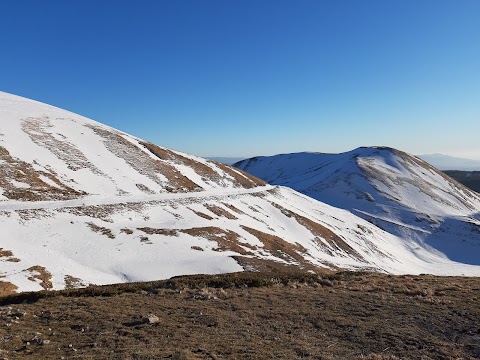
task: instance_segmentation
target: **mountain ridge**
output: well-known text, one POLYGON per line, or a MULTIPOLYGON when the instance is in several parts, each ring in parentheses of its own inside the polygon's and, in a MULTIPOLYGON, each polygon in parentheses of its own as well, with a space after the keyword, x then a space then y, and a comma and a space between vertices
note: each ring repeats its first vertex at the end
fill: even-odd
POLYGON ((398 150, 386 147, 362 147, 348 152, 337 154, 305 153, 283 154, 270 157, 257 157, 238 162, 236 166, 272 184, 288 186, 320 201, 348 210, 395 235, 414 241, 421 245, 428 245, 457 260, 478 264, 480 257, 480 238, 477 234, 480 223, 480 196, 424 161, 414 156, 398 150), (460 251, 447 239, 447 235, 456 237, 460 251), (468 243, 470 247, 463 249, 462 242, 468 243))
POLYGON ((210 274, 249 270, 292 268, 304 271, 322 271, 328 269, 372 270, 391 273, 480 274, 480 268, 448 260, 443 255, 424 248, 414 249, 396 236, 388 233, 347 211, 329 206, 285 187, 267 185, 264 181, 235 168, 158 146, 81 116, 50 106, 4 93, 0 93, 0 256, 0 288, 12 291, 51 289, 123 282, 156 280, 178 275, 205 273, 210 274))

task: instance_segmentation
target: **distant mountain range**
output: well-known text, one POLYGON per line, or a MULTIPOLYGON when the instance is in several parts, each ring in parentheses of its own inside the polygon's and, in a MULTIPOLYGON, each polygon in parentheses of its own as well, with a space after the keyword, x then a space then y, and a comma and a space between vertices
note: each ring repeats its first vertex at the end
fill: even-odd
POLYGON ((209 160, 215 161, 229 165, 231 165, 235 163, 244 159, 246 158, 244 157, 208 157, 209 160))
MULTIPOLYGON (((480 171, 480 160, 476 160, 453 157, 448 155, 438 154, 426 154, 424 155, 418 155, 418 157, 424 160, 440 170, 457 170, 476 171, 480 171)), ((245 159, 245 157, 208 157, 208 159, 231 165, 235 163, 245 159)))
MULTIPOLYGON (((16 291, 68 288, 97 284, 155 280, 183 274, 214 273, 269 269, 280 270, 324 271, 328 269, 371 270, 392 273, 470 274, 480 276, 480 267, 449 260, 439 251, 427 246, 418 245, 365 220, 362 212, 351 212, 325 204, 286 187, 270 185, 256 177, 234 167, 161 147, 73 113, 31 100, 0 92, 0 294, 16 291)), ((456 193, 431 204, 442 207, 442 201, 451 201, 444 207, 457 206, 458 214, 477 226, 466 209, 477 207, 477 199, 462 191, 464 198, 458 199, 456 193)), ((468 249, 474 239, 461 244, 462 237, 450 241, 452 248, 468 249)), ((429 222, 437 219, 418 214, 419 227, 428 229, 429 222)), ((369 201, 370 196, 382 198, 372 190, 365 190, 357 195, 369 201)), ((387 171, 391 193, 395 193, 395 180, 387 171)), ((405 186, 399 188, 402 193, 408 190, 405 186)))
POLYGON ((440 170, 461 170, 474 171, 472 170, 480 171, 480 160, 476 160, 468 159, 453 157, 448 155, 438 154, 427 154, 425 155, 419 155, 418 157, 424 160, 440 170))

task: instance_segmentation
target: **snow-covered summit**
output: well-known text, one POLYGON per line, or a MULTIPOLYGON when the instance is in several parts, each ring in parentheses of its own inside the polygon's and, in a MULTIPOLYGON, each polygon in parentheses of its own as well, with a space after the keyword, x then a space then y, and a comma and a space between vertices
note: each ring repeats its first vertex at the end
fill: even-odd
POLYGON ((337 154, 305 153, 285 154, 267 157, 258 157, 244 160, 235 164, 239 168, 248 172, 272 184, 288 186, 318 200, 343 209, 349 210, 386 230, 403 238, 429 245, 453 259, 480 265, 480 196, 419 158, 401 151, 386 147, 362 147, 348 152, 337 154))

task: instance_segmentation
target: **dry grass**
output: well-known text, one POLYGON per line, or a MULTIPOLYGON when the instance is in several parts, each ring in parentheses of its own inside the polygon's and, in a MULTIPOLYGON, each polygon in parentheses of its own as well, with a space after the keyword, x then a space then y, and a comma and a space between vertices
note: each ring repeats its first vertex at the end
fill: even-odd
POLYGON ((238 218, 232 214, 228 211, 216 205, 210 204, 204 204, 205 207, 210 211, 216 215, 220 217, 224 217, 232 220, 236 220, 238 218))
POLYGON ((217 247, 211 250, 218 251, 232 251, 244 255, 250 255, 251 253, 244 248, 249 246, 240 242, 240 235, 232 231, 219 228, 215 227, 202 227, 200 228, 194 228, 181 230, 181 232, 188 234, 194 237, 199 237, 214 241, 217 243, 217 247))
POLYGON ((214 161, 209 161, 213 163, 227 174, 234 179, 237 184, 245 188, 252 188, 266 185, 266 182, 260 179, 237 168, 214 161))
POLYGON ((235 212, 240 215, 244 214, 245 213, 233 205, 231 204, 225 203, 221 203, 225 206, 231 210, 235 212))
POLYGON ((79 278, 74 277, 70 275, 65 275, 64 279, 65 283, 65 289, 70 289, 81 288, 86 286, 88 285, 79 278))
POLYGON ((55 173, 37 170, 30 164, 12 157, 6 148, 0 146, 0 188, 4 189, 3 195, 8 198, 14 200, 30 201, 53 200, 66 200, 80 197, 86 193, 77 191, 65 185, 57 178, 55 173), (40 176, 43 176, 56 184, 58 186, 53 186, 42 180, 40 176), (26 187, 17 187, 13 181, 25 184, 26 187))
POLYGON ((349 245, 345 240, 326 227, 307 218, 285 208, 276 203, 272 203, 272 205, 279 209, 286 216, 295 218, 298 223, 310 230, 315 237, 316 244, 328 253, 338 253, 338 251, 342 251, 347 254, 359 260, 363 260, 362 256, 349 245), (330 249, 326 247, 324 241, 330 246, 330 249))
POLYGON ((115 236, 112 231, 112 230, 105 227, 99 226, 91 222, 87 223, 91 230, 95 232, 103 235, 109 237, 107 238, 114 239, 115 237, 115 236))
POLYGON ((18 287, 10 282, 0 281, 0 296, 5 296, 15 294, 18 287))
POLYGON ((178 232, 178 230, 174 229, 164 229, 147 227, 143 227, 141 228, 137 228, 137 229, 146 233, 150 235, 157 234, 157 235, 172 236, 176 236, 178 232))
POLYGON ((197 211, 190 208, 190 210, 196 214, 198 216, 208 220, 212 220, 214 218, 202 212, 197 211))
MULTIPOLYGON (((219 185, 224 185, 223 178, 220 174, 211 167, 198 161, 195 161, 180 154, 147 142, 142 142, 141 145, 142 145, 162 161, 171 161, 177 164, 186 166, 194 170, 198 174, 200 175, 205 182, 214 182, 219 185)), ((208 163, 213 165, 218 168, 230 177, 238 187, 251 188, 265 185, 265 182, 243 171, 224 164, 213 161, 208 161, 208 163)))
POLYGON ((182 174, 173 166, 166 161, 158 159, 154 159, 135 145, 126 139, 119 133, 113 131, 109 131, 97 126, 89 126, 93 130, 104 139, 104 143, 107 149, 115 155, 123 159, 134 169, 141 174, 147 176, 152 180, 164 188, 169 192, 186 192, 199 191, 203 190, 201 187, 182 174), (162 178, 157 175, 161 174, 167 179, 167 183, 162 178))
POLYGON ((258 239, 263 245, 263 249, 267 250, 275 256, 288 262, 294 262, 304 269, 315 269, 316 267, 306 260, 302 254, 306 254, 306 249, 300 244, 288 242, 277 236, 244 226, 240 226, 245 230, 258 239))
POLYGON ((211 276, 199 275, 147 283, 135 283, 71 290, 21 294, 0 299, 0 340, 1 356, 11 359, 58 359, 62 357, 88 359, 369 359, 477 359, 480 355, 480 284, 478 278, 418 276, 397 276, 347 272, 317 275, 292 273, 242 273, 211 276), (148 314, 156 315, 159 322, 151 323, 143 321, 148 314))
POLYGON ((44 289, 47 290, 52 288, 52 283, 51 281, 52 277, 51 273, 47 271, 45 267, 37 265, 29 268, 23 271, 30 272, 31 274, 28 278, 28 280, 35 282, 39 281, 40 286, 44 289))

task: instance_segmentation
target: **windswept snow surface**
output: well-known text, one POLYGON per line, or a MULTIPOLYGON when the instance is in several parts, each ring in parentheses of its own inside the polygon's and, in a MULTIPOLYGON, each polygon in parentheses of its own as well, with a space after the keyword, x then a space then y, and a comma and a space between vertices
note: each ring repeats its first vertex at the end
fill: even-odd
POLYGON ((167 278, 176 275, 202 273, 218 273, 276 267, 293 266, 308 270, 323 268, 365 269, 394 273, 419 273, 480 275, 480 267, 453 262, 440 253, 384 231, 348 211, 322 203, 285 187, 268 185, 261 180, 232 167, 160 147, 67 111, 5 93, 0 93, 0 294, 9 282, 17 287, 17 291, 36 290, 167 278))
POLYGON ((429 250, 434 249, 452 260, 471 264, 480 265, 480 196, 417 157, 398 150, 382 147, 366 147, 339 154, 306 153, 286 154, 268 157, 257 157, 237 162, 236 166, 272 184, 284 185, 330 205, 348 210, 387 231, 409 242, 416 242, 418 246, 429 250))

